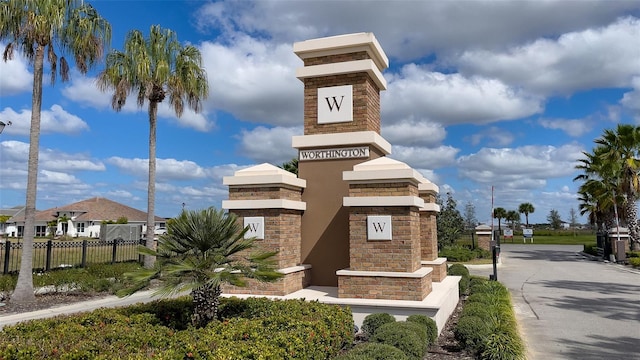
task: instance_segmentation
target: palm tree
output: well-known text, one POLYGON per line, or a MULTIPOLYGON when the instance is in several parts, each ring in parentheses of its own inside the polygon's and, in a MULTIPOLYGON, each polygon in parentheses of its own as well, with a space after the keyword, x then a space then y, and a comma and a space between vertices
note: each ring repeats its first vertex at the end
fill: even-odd
POLYGON ((163 283, 155 294, 168 295, 191 290, 194 308, 192 318, 194 326, 202 327, 217 317, 221 285, 226 283, 238 286, 245 286, 245 279, 252 278, 261 281, 275 281, 284 275, 274 270, 275 262, 271 260, 276 253, 260 251, 249 254, 254 245, 254 238, 245 238, 245 234, 248 229, 240 226, 236 216, 219 211, 212 207, 201 211, 183 211, 177 218, 167 223, 167 233, 159 238, 157 252, 142 246, 140 251, 157 258, 153 269, 144 269, 126 275, 136 283, 133 287, 120 292, 119 295, 129 295, 143 288, 153 279, 158 279, 163 283))
POLYGON ((526 225, 528 229, 529 226, 528 219, 528 215, 534 212, 535 210, 534 206, 530 203, 523 203, 519 205, 518 212, 520 213, 524 213, 526 221, 526 225))
POLYGON ((498 207, 494 209, 493 216, 494 218, 498 219, 498 223, 499 227, 498 228, 500 234, 501 232, 501 219, 506 218, 507 214, 507 212, 504 208, 500 207, 498 207))
POLYGON ((505 219, 511 223, 512 230, 515 230, 515 224, 520 221, 520 213, 517 211, 513 210, 509 210, 506 214, 505 219))
MULTIPOLYGON (((151 249, 155 248, 154 234, 155 222, 154 208, 155 204, 156 154, 156 133, 158 105, 168 96, 170 106, 178 117, 182 115, 185 103, 196 112, 200 112, 202 108, 202 100, 208 96, 208 85, 199 50, 191 45, 182 46, 178 41, 176 33, 168 29, 163 29, 157 25, 152 25, 150 31, 149 38, 145 39, 142 33, 137 30, 130 31, 125 40, 124 51, 115 50, 108 54, 106 68, 98 75, 98 86, 102 91, 113 90, 112 103, 113 110, 120 111, 125 104, 128 95, 133 91, 137 92, 137 103, 140 108, 148 100, 149 128, 149 140, 147 226, 146 234, 147 246, 151 249)), ((155 258, 147 256, 144 262, 146 268, 152 268, 155 258)))
POLYGON ((603 162, 610 165, 615 175, 616 185, 615 191, 623 196, 622 202, 616 202, 616 205, 621 204, 623 208, 623 217, 625 220, 628 228, 632 246, 637 249, 640 238, 640 231, 637 221, 637 202, 640 192, 640 127, 628 124, 619 124, 615 130, 606 129, 601 137, 595 140, 595 142, 601 150, 598 154, 603 162))
POLYGON ((300 161, 296 158, 293 158, 289 161, 281 164, 279 167, 285 170, 294 174, 298 175, 298 161, 300 161))
POLYGON ((51 83, 55 82, 58 69, 63 82, 69 80, 69 64, 64 56, 58 58, 58 53, 62 52, 72 55, 80 72, 85 73, 102 58, 104 49, 110 45, 111 28, 108 22, 100 16, 94 8, 82 1, 74 0, 12 0, 0 2, 0 40, 8 42, 2 55, 5 62, 12 59, 15 51, 20 51, 33 66, 33 83, 26 195, 24 239, 19 275, 15 290, 11 296, 11 301, 22 302, 35 300, 33 288, 32 271, 33 240, 35 235, 35 220, 39 145, 45 53, 51 69, 51 83))

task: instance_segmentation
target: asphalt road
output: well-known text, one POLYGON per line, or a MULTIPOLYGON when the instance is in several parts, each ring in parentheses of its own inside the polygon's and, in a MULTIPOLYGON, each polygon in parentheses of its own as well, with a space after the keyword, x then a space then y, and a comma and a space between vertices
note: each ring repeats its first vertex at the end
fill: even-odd
MULTIPOLYGON (((498 270, 498 280, 510 289, 521 329, 528 346, 528 360, 567 359, 595 360, 624 359, 640 359, 640 272, 620 265, 595 261, 580 254, 582 246, 502 244, 502 262, 498 270)), ((471 274, 488 276, 493 269, 471 269, 471 274)))

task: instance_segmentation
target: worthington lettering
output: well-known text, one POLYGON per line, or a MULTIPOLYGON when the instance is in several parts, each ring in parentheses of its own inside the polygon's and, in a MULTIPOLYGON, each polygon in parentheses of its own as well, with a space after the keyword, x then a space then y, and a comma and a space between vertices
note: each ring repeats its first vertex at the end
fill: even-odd
POLYGON ((337 159, 356 158, 361 158, 369 156, 369 147, 360 147, 358 148, 330 149, 312 150, 301 150, 299 154, 299 161, 312 160, 337 159))

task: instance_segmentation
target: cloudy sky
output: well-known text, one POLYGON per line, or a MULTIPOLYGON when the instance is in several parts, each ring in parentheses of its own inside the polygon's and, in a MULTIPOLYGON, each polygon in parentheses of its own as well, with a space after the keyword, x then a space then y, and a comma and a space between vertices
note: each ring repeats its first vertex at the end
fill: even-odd
MULTIPOLYGON (((165 104, 160 107, 158 125, 156 214, 168 217, 177 215, 183 206, 193 210, 219 204, 229 194, 221 179, 244 167, 265 162, 280 164, 298 155, 291 145, 291 135, 303 135, 303 85, 294 75, 303 62, 293 54, 292 43, 320 37, 359 32, 374 32, 391 64, 384 74, 389 84, 381 99, 382 136, 393 145, 391 157, 409 164, 439 186, 442 194, 451 192, 462 210, 466 203, 473 202, 479 221, 489 222, 492 185, 495 205, 515 210, 521 202, 530 202, 536 207, 529 222, 545 222, 550 209, 558 210, 563 219, 568 219, 570 208, 577 209, 575 171, 576 160, 593 147, 593 140, 618 123, 637 123, 640 118, 640 1, 258 1, 101 1, 90 2, 113 26, 112 48, 121 49, 126 33, 134 28, 147 33, 154 23, 177 31, 180 42, 196 45, 202 53, 211 91, 201 114, 187 111, 178 119, 165 104)), ((118 114, 110 108, 111 93, 101 93, 95 86, 95 75, 105 64, 101 64, 85 77, 73 70, 71 82, 52 85, 45 80, 43 100, 37 209, 46 209, 100 195, 145 211, 148 149, 148 120, 146 108, 137 108, 134 98, 118 114)), ((0 135, 0 208, 24 205, 31 106, 32 67, 20 56, 0 65, 0 121, 13 123, 0 135)))

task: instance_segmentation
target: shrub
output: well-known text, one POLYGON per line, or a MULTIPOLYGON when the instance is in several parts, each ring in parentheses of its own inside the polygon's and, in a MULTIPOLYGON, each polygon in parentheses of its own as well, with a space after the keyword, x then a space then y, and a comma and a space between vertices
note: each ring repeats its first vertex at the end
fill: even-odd
POLYGON ((638 257, 633 257, 628 259, 630 265, 632 265, 634 267, 640 267, 640 258, 638 257))
POLYGON ((344 354, 343 354, 333 359, 335 360, 407 360, 408 358, 401 350, 388 344, 367 342, 369 343, 363 343, 356 346, 344 354))
POLYGON ((519 337, 515 337, 510 334, 507 334, 499 332, 489 335, 484 345, 484 349, 480 355, 480 359, 487 360, 518 360, 525 359, 525 349, 519 337))
POLYGON ((365 337, 370 338, 376 331, 379 327, 385 324, 390 323, 396 322, 396 319, 391 315, 387 313, 374 313, 366 316, 363 322, 361 330, 365 336, 365 337))
POLYGON ((598 254, 597 249, 597 245, 595 244, 584 244, 583 247, 583 252, 590 255, 597 256, 598 254))
POLYGON ((427 334, 428 346, 432 345, 437 340, 438 334, 438 330, 436 322, 431 318, 424 315, 419 314, 415 314, 408 317, 406 322, 414 322, 424 326, 426 328, 427 334))
POLYGON ((459 284, 459 294, 463 294, 467 293, 469 286, 469 282, 470 276, 469 271, 464 265, 460 264, 453 264, 448 267, 447 275, 461 276, 459 284))
POLYGON ((422 335, 418 329, 424 329, 419 325, 414 323, 400 322, 394 322, 385 324, 379 327, 372 337, 371 341, 385 344, 393 346, 399 349, 410 359, 422 360, 427 349, 426 336, 426 330, 422 335))
POLYGON ((491 329, 488 322, 483 318, 476 316, 464 316, 459 319, 454 331, 454 336, 464 347, 478 353, 478 351, 490 333, 491 329))

